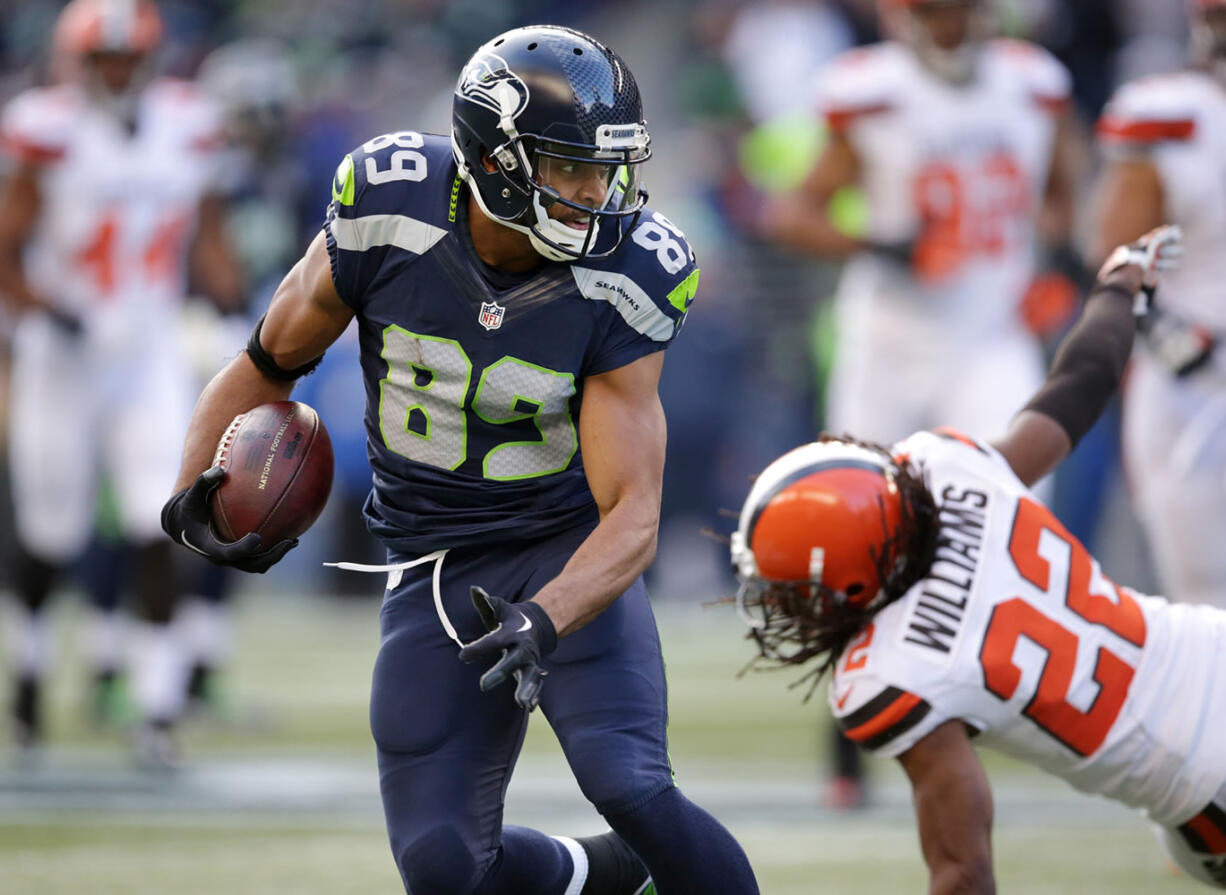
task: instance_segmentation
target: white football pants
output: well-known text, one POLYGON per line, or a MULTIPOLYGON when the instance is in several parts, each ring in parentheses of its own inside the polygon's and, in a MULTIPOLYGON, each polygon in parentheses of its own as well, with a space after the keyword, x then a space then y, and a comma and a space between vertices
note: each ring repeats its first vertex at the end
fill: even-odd
POLYGON ((39 314, 22 318, 14 335, 9 448, 17 534, 22 545, 35 556, 52 563, 70 562, 84 550, 95 523, 98 486, 104 474, 114 490, 122 533, 134 543, 146 543, 161 536, 160 511, 173 486, 192 405, 192 377, 178 355, 176 333, 149 322, 150 331, 139 351, 122 357, 104 356, 83 337, 67 334, 39 314))
POLYGON ((1226 606, 1226 374, 1216 370, 1202 370, 1178 380, 1150 358, 1137 353, 1124 398, 1123 447, 1125 466, 1137 512, 1147 533, 1164 594, 1176 600, 1226 606))

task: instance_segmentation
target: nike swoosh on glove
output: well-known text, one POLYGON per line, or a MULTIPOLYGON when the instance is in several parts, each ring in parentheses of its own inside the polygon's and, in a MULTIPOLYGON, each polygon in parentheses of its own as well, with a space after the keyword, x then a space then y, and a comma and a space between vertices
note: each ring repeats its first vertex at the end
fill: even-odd
POLYGON ((487 692, 502 684, 512 675, 516 681, 515 701, 530 713, 538 704, 546 673, 539 661, 556 648, 558 638, 554 625, 542 606, 534 602, 511 603, 489 594, 482 588, 474 586, 471 590, 471 598, 488 633, 461 648, 459 656, 462 661, 470 663, 501 654, 495 663, 480 678, 480 690, 487 692))
POLYGON ((226 471, 220 466, 214 466, 200 474, 190 487, 177 493, 164 505, 161 515, 162 528, 175 542, 205 557, 215 564, 233 567, 246 572, 264 573, 298 543, 297 538, 284 540, 265 550, 260 535, 253 532, 233 542, 224 542, 217 537, 212 525, 209 496, 223 481, 226 471))

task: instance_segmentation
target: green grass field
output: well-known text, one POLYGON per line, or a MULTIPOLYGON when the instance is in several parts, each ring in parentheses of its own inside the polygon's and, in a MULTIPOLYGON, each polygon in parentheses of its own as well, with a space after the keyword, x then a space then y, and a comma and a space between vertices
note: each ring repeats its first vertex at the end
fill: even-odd
MULTIPOLYGON (((376 606, 369 601, 296 601, 279 597, 243 600, 238 617, 240 643, 228 682, 223 722, 193 724, 185 734, 189 766, 169 779, 152 778, 131 769, 121 735, 93 735, 84 724, 80 670, 69 665, 58 671, 53 692, 51 746, 39 767, 0 769, 0 893, 7 895, 213 895, 391 893, 402 891, 384 837, 364 701, 376 642, 376 606)), ((923 892, 926 886, 904 781, 892 765, 873 764, 874 798, 869 810, 839 816, 820 809, 818 747, 825 711, 820 693, 806 706, 783 673, 735 676, 750 653, 729 611, 665 605, 659 609, 672 693, 671 750, 681 785, 729 826, 747 848, 765 894, 923 892)), ((1120 807, 1076 794, 1059 782, 991 755, 986 760, 997 790, 996 860, 1000 890, 1012 895, 1189 892, 1199 888, 1173 874, 1142 819, 1120 807)), ((579 796, 545 724, 535 720, 508 800, 508 819, 552 832, 586 834, 603 829, 602 821, 579 796)), ((58 617, 63 648, 70 645, 77 615, 66 600, 58 617)))

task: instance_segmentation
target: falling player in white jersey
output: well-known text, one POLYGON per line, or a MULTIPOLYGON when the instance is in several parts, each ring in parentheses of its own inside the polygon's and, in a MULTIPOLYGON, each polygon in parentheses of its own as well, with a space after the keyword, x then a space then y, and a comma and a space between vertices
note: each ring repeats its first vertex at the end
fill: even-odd
POLYGON ((1226 359, 1217 344, 1226 333, 1226 306, 1222 285, 1226 278, 1226 0, 1197 0, 1192 22, 1195 65, 1187 71, 1142 79, 1122 87, 1104 112, 1098 132, 1109 161, 1100 187, 1097 232, 1100 253, 1168 219, 1182 226, 1188 253, 1185 266, 1164 285, 1163 313, 1146 327, 1124 397, 1123 443, 1126 468, 1140 473, 1130 481, 1135 504, 1148 535, 1163 588, 1175 599, 1226 605, 1226 417, 1226 359))
POLYGON ((1046 382, 1001 438, 984 443, 950 430, 918 433, 888 448, 833 437, 798 448, 772 463, 757 480, 743 508, 731 554, 742 584, 737 600, 765 659, 794 665, 814 660, 813 679, 833 668, 828 704, 848 737, 878 754, 899 759, 912 784, 922 850, 930 871, 931 893, 994 893, 991 857, 992 804, 989 785, 971 742, 997 749, 1058 775, 1076 787, 1143 810, 1157 827, 1172 858, 1194 878, 1226 888, 1226 730, 1226 670, 1220 660, 1226 611, 1137 594, 1108 580, 1090 555, 1029 489, 1070 451, 1108 402, 1128 361, 1134 338, 1134 312, 1146 311, 1157 271, 1173 265, 1180 253, 1178 229, 1164 227, 1111 255, 1087 301, 1082 318, 1062 343, 1046 382))
MULTIPOLYGON (((767 237, 809 253, 846 262, 835 300, 835 351, 826 391, 825 428, 889 443, 914 430, 946 424, 975 431, 1000 431, 1043 379, 1043 354, 1035 332, 1051 328, 1051 303, 1072 305, 1078 260, 1069 243, 1075 141, 1070 116, 1070 78, 1063 66, 1038 45, 991 39, 990 0, 884 0, 882 28, 900 39, 851 51, 833 61, 819 78, 816 102, 829 123, 830 141, 806 182, 796 192, 769 205, 761 221, 767 237), (850 238, 832 224, 827 208, 840 190, 854 184, 863 189, 869 214, 867 239, 850 238)), ((826 800, 836 807, 854 806, 863 798, 859 753, 836 735, 835 770, 826 800)))
POLYGON ((91 534, 98 483, 104 474, 115 494, 122 534, 136 549, 129 579, 145 621, 138 634, 133 669, 133 695, 146 723, 139 741, 151 761, 166 757, 166 729, 181 705, 181 670, 168 624, 174 603, 171 544, 159 529, 162 498, 176 476, 179 444, 191 409, 192 382, 176 340, 179 310, 186 290, 189 255, 197 283, 221 304, 237 305, 241 290, 223 233, 220 203, 209 193, 221 136, 218 115, 189 82, 150 79, 162 27, 159 13, 150 0, 74 0, 60 13, 53 37, 53 62, 62 83, 21 93, 4 108, 0 132, 13 163, 1 188, 5 213, 0 219, 0 291, 20 316, 14 332, 10 448, 19 557, 14 575, 20 603, 16 625, 9 626, 16 680, 13 713, 19 744, 33 744, 40 736, 39 690, 50 652, 42 606, 59 572, 79 556, 91 534))

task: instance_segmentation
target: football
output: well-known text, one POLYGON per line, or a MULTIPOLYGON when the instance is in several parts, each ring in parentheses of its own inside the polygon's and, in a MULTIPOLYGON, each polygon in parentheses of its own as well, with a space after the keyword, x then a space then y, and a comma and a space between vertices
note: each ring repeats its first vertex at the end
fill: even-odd
POLYGON ((327 502, 334 472, 333 451, 328 433, 313 408, 300 402, 283 401, 260 405, 235 417, 219 442, 213 462, 225 470, 226 476, 210 497, 214 526, 220 539, 234 541, 252 532, 259 533, 266 548, 304 533, 318 517, 327 502))

